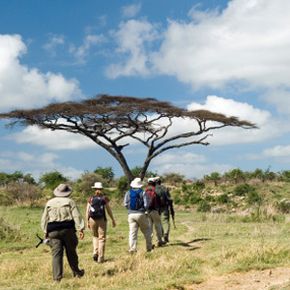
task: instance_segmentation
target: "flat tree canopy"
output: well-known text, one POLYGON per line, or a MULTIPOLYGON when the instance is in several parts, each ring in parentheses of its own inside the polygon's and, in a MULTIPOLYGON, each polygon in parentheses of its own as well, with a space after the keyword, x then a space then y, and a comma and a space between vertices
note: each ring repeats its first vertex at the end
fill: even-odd
POLYGON ((140 176, 143 179, 152 159, 164 152, 171 149, 184 147, 195 144, 208 145, 207 139, 210 135, 209 132, 213 130, 229 126, 234 127, 240 127, 245 129, 256 128, 255 124, 235 117, 228 117, 222 114, 212 112, 205 110, 190 111, 173 105, 169 103, 150 98, 141 99, 140 98, 120 96, 98 95, 97 97, 77 102, 68 102, 51 104, 45 107, 39 109, 25 110, 17 110, 6 113, 0 114, 0 119, 11 119, 10 125, 20 124, 25 126, 36 125, 42 128, 54 130, 62 130, 83 135, 89 138, 108 152, 118 161, 128 179, 131 180, 133 175, 128 165, 123 149, 124 147, 129 145, 130 140, 145 145, 147 152, 140 176), (189 120, 192 125, 182 128, 178 133, 172 134, 169 130, 177 120, 183 118, 189 120))

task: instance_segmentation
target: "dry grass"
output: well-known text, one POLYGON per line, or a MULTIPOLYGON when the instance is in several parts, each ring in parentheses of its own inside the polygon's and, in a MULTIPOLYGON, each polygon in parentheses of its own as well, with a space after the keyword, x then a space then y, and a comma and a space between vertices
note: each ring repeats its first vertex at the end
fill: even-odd
POLYGON ((19 226, 23 234, 18 240, 5 243, 3 240, 0 244, 0 289, 184 289, 185 285, 197 284, 210 277, 240 271, 244 272, 254 269, 274 268, 280 266, 289 266, 290 254, 288 222, 243 223, 238 220, 232 219, 230 223, 227 214, 199 214, 191 212, 177 212, 176 221, 178 228, 172 231, 171 242, 168 246, 154 249, 152 253, 146 253, 143 237, 139 234, 138 254, 132 256, 127 253, 127 242, 128 228, 126 211, 122 209, 114 210, 118 224, 115 229, 109 228, 106 252, 106 262, 102 264, 95 264, 92 259, 92 248, 90 232, 86 232, 85 240, 80 241, 78 250, 80 261, 80 266, 85 269, 86 275, 80 279, 73 278, 66 261, 65 265, 64 278, 60 284, 53 284, 51 274, 51 259, 49 247, 41 245, 37 250, 34 246, 37 241, 34 236, 36 232, 40 233, 39 224, 41 209, 13 208, 0 208, 0 217, 5 215, 6 219, 19 226))

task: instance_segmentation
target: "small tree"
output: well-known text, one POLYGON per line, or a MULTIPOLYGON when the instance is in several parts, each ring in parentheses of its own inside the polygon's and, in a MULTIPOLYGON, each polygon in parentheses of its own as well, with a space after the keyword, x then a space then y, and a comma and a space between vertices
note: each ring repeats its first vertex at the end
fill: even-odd
POLYGON ((109 183, 111 183, 113 181, 114 177, 114 173, 112 167, 96 167, 98 168, 94 170, 94 174, 95 173, 99 175, 109 183))
POLYGON ((57 187, 60 183, 64 183, 68 181, 69 180, 60 173, 61 172, 55 171, 51 171, 53 172, 49 172, 42 175, 39 180, 41 182, 39 183, 44 183, 45 187, 52 190, 57 187))
POLYGON ((209 175, 206 175, 205 178, 205 180, 210 181, 212 181, 214 184, 214 186, 217 186, 219 181, 221 180, 221 175, 217 172, 213 172, 209 175))
POLYGON ((248 128, 256 128, 255 125, 247 121, 238 120, 236 117, 228 117, 224 115, 204 110, 189 111, 185 109, 177 107, 167 102, 160 101, 150 98, 144 99, 129 97, 101 95, 96 98, 86 100, 79 102, 68 102, 49 105, 41 109, 12 111, 8 113, 0 114, 0 119, 13 119, 11 125, 19 123, 26 126, 32 125, 36 125, 44 129, 61 130, 85 136, 103 148, 118 161, 128 179, 132 180, 133 176, 123 151, 124 147, 129 145, 132 140, 145 146, 147 153, 145 157, 140 176, 143 179, 152 160, 161 154, 169 150, 197 144, 208 145, 207 139, 210 135, 209 132, 218 129, 229 126, 233 127, 248 128), (170 135, 170 129, 179 119, 185 119, 191 122, 190 125, 182 127, 180 132, 170 135))

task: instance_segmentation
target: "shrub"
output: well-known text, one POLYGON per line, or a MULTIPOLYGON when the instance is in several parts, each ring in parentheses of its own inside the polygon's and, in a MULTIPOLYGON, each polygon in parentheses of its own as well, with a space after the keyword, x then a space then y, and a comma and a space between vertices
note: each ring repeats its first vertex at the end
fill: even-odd
POLYGON ((241 184, 236 186, 233 191, 234 195, 239 196, 246 196, 249 192, 254 191, 255 191, 255 188, 252 186, 246 183, 245 184, 241 184))
POLYGON ((20 237, 20 232, 19 228, 17 228, 9 224, 4 218, 0 217, 0 238, 1 240, 5 240, 6 242, 18 240, 20 237))
POLYGON ((247 202, 252 205, 253 204, 261 204, 262 200, 262 197, 257 193, 255 189, 253 190, 248 192, 247 195, 247 202))
POLYGON ((277 203, 277 208, 281 213, 285 213, 286 214, 290 213, 290 200, 286 199, 282 199, 281 201, 277 203))
POLYGON ((35 204, 42 196, 41 189, 37 186, 32 184, 15 182, 10 182, 7 186, 0 191, 0 204, 5 205, 17 204, 18 205, 23 204, 27 204, 31 206, 35 204))
POLYGON ((208 212, 211 210, 211 206, 210 203, 205 200, 201 200, 199 203, 197 210, 199 212, 208 212))
POLYGON ((121 176, 123 177, 120 177, 118 181, 117 186, 119 193, 119 195, 124 195, 127 190, 129 189, 129 182, 127 177, 125 176, 121 176))
POLYGON ((227 194, 223 194, 219 196, 218 196, 216 200, 217 200, 218 203, 222 204, 226 204, 230 202, 230 199, 228 195, 227 194))

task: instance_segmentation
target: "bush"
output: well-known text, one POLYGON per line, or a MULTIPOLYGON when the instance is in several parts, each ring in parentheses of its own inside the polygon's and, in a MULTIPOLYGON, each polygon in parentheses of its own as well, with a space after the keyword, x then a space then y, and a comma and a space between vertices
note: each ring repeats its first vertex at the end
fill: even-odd
POLYGON ((230 202, 230 199, 228 195, 227 194, 223 194, 219 196, 218 196, 216 200, 217 200, 218 203, 222 204, 226 204, 230 202))
POLYGON ((205 200, 201 200, 199 203, 197 210, 199 212, 208 212, 211 210, 211 206, 210 203, 205 200))
POLYGON ((253 204, 261 204, 262 200, 262 197, 257 193, 255 189, 254 190, 247 193, 247 202, 252 205, 253 204))
POLYGON ((280 212, 286 214, 290 213, 290 200, 286 199, 282 199, 281 201, 277 203, 277 207, 280 212))
POLYGON ((35 204, 42 196, 41 189, 37 186, 32 184, 15 182, 10 182, 5 188, 1 189, 0 194, 0 204, 5 205, 11 205, 15 204, 18 205, 27 204, 31 206, 35 204))
POLYGON ((127 177, 125 176, 121 176, 123 177, 120 177, 118 181, 117 186, 119 193, 120 197, 122 194, 122 197, 129 188, 129 182, 127 177))
POLYGON ((19 228, 17 228, 9 224, 4 218, 0 217, 0 238, 1 240, 5 240, 6 242, 18 240, 20 237, 20 232, 19 228))
POLYGON ((254 191, 255 191, 255 188, 252 186, 246 183, 245 184, 241 184, 236 186, 233 191, 234 195, 239 196, 246 196, 249 192, 254 191))

